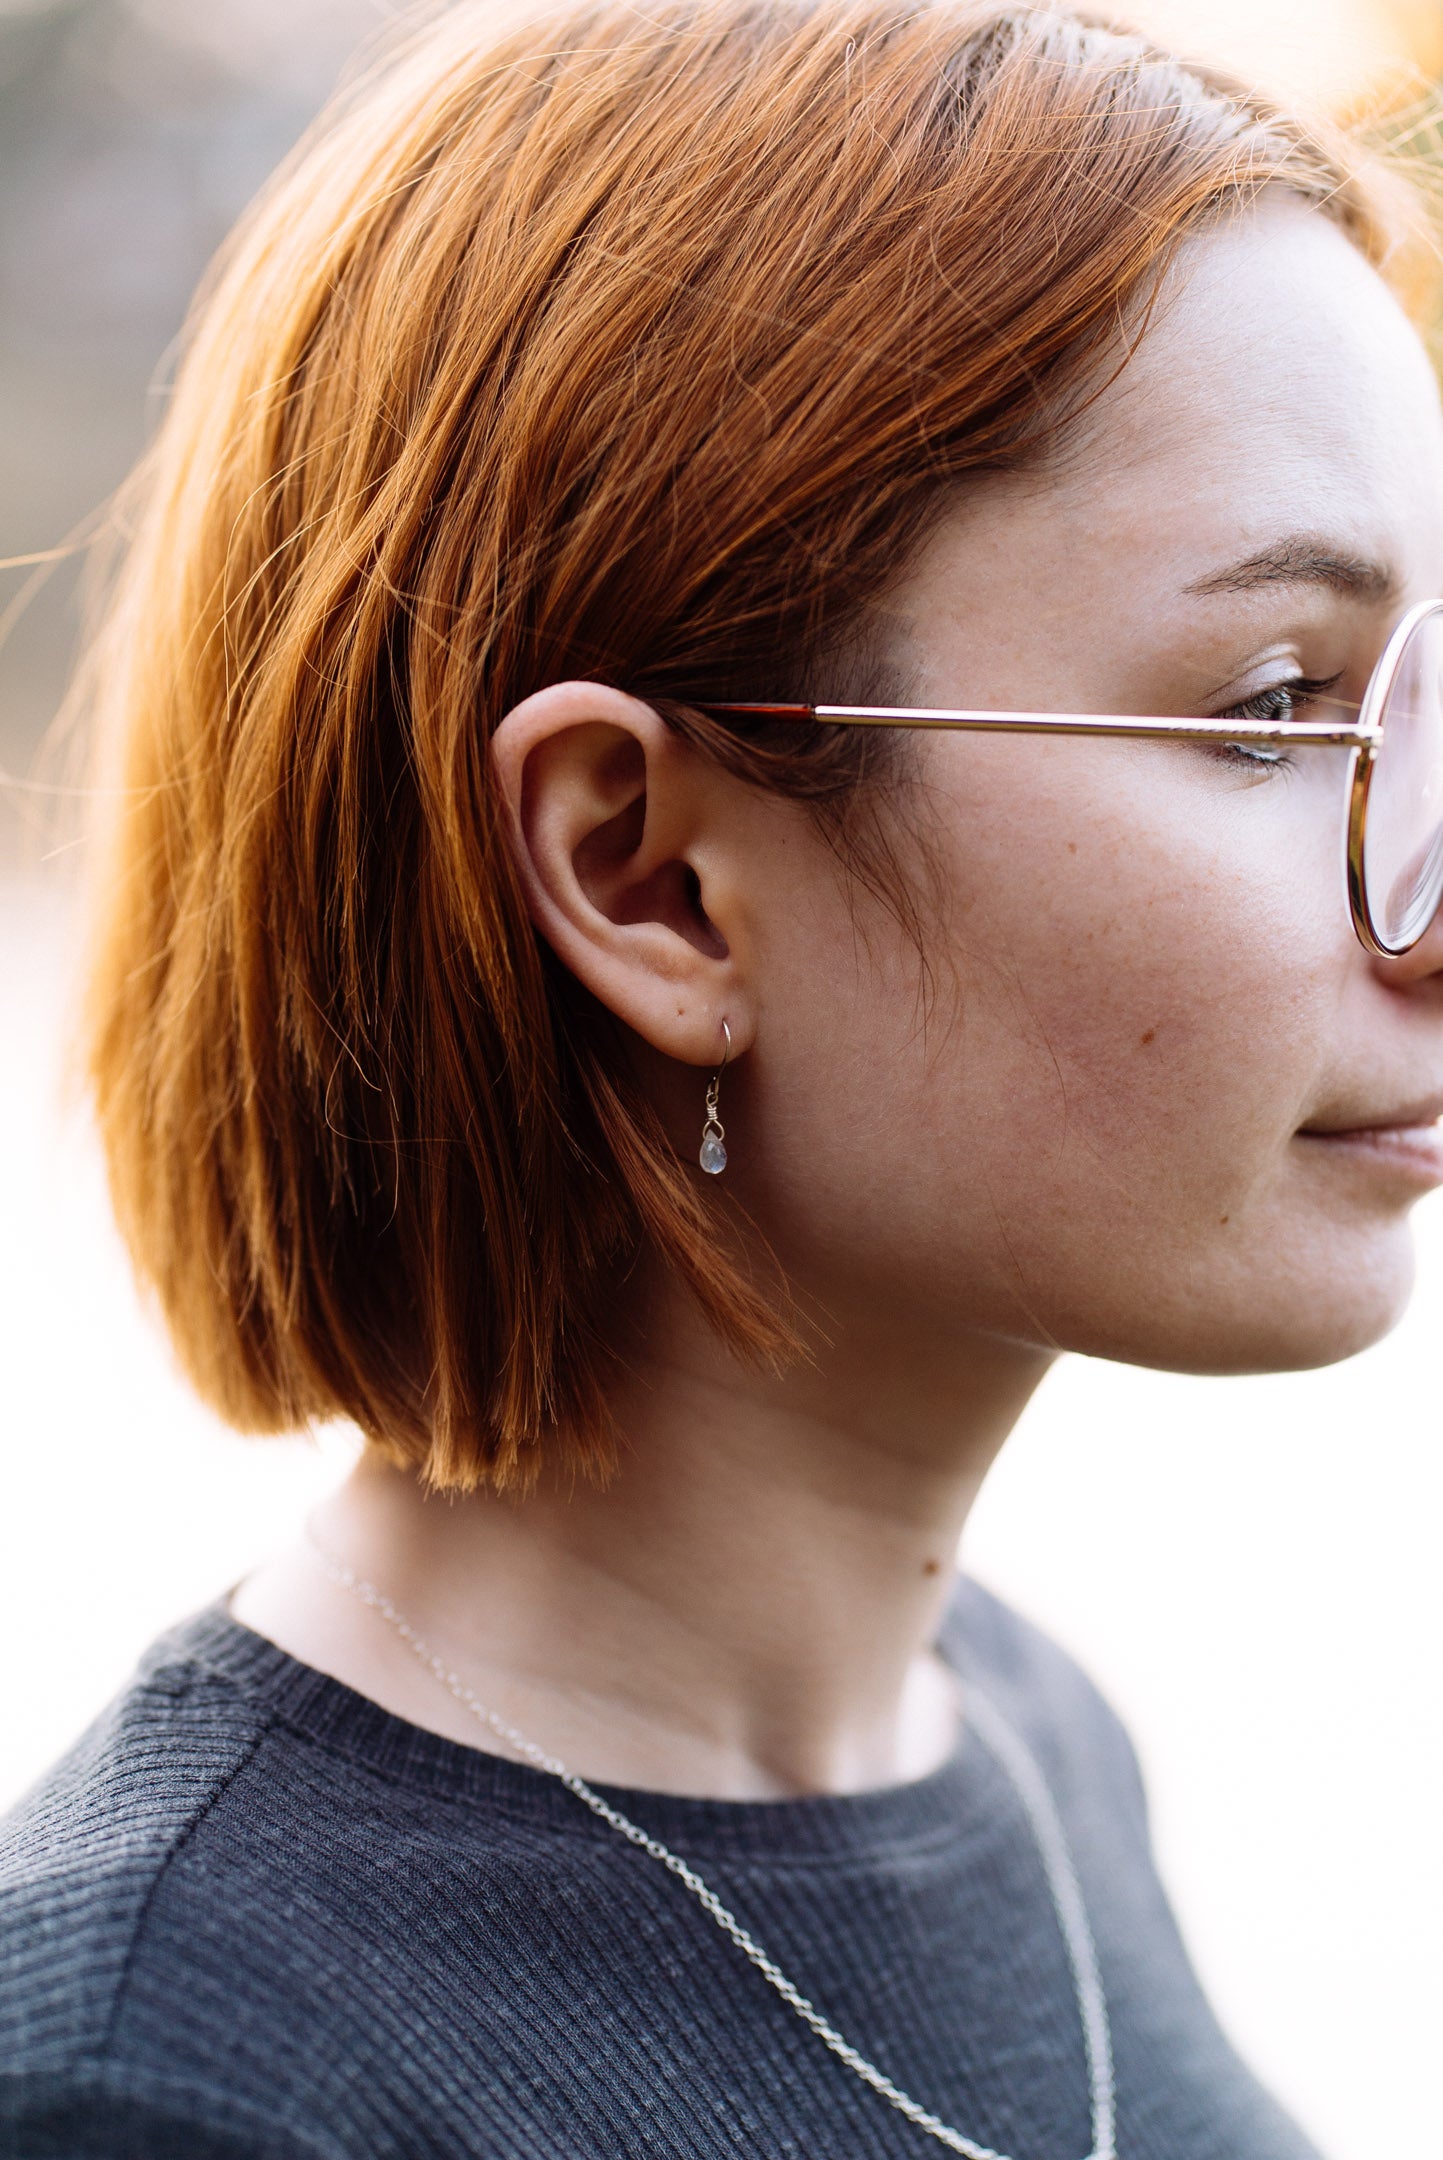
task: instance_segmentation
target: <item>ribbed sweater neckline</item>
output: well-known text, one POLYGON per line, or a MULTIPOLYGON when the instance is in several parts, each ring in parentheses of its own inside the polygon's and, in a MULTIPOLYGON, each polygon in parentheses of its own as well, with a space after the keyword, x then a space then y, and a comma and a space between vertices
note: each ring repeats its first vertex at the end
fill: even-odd
MULTIPOLYGON (((139 1670, 144 1679, 187 1664, 230 1683, 261 1711, 260 1723, 279 1722, 353 1764, 430 1801, 449 1801, 464 1811, 500 1811, 508 1823, 608 1843, 618 1837, 551 1774, 420 1727, 290 1653, 230 1615, 226 1593, 173 1625, 153 1643, 139 1670)), ((590 1781, 601 1796, 663 1841, 687 1853, 785 1861, 883 1858, 954 1836, 994 1771, 989 1754, 966 1730, 965 1707, 962 1728, 948 1759, 921 1779, 852 1793, 741 1801, 680 1795, 590 1781)), ((944 1628, 937 1650, 957 1671, 966 1672, 954 1628, 944 1628)))

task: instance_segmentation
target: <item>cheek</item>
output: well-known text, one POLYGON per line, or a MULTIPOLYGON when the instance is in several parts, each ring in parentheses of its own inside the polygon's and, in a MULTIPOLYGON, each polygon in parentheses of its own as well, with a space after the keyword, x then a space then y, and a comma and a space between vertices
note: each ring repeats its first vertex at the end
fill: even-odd
POLYGON ((1198 1371, 1313 1363, 1375 1338, 1396 1304, 1396 1224, 1351 1224, 1308 1182, 1291 1139, 1338 1068, 1358 954, 1347 918, 1341 868, 1341 802, 1321 783, 1276 792, 1224 780, 1209 767, 1121 757, 1100 786, 1097 763, 1057 761, 1027 778, 997 762, 989 787, 979 758, 967 795, 943 806, 923 928, 932 995, 922 996, 916 950, 868 912, 855 939, 845 913, 789 918, 755 1099, 759 1211, 784 1263, 859 1325, 927 1312, 949 1341, 967 1323, 1095 1354, 1198 1371), (1351 1259, 1379 1277, 1373 1305, 1338 1307, 1338 1249, 1354 1232, 1388 1248, 1358 1245, 1351 1259))
POLYGON ((962 996, 968 1053, 964 1068, 969 1125, 995 1143, 1027 1126, 1056 1175, 1108 1171, 1108 1183, 1210 1190, 1219 1162, 1243 1177, 1274 1153, 1281 1134, 1292 1130, 1316 1062, 1317 998, 1284 964, 1245 899, 1228 881, 1173 858, 1154 890, 1125 913, 1112 912, 1098 884, 1072 885, 1065 872, 1027 929, 997 922, 984 950, 969 945, 962 996))
POLYGON ((1290 1191, 1289 1138, 1310 1110, 1331 1055, 1352 948, 1343 899, 1338 824, 1323 796, 1264 799, 1187 768, 1154 777, 1135 765, 1103 793, 1094 785, 1027 790, 1025 815, 1002 790, 951 849, 953 922, 938 1003, 946 1037, 914 1071, 916 1125, 934 1174, 934 1241, 965 1218, 976 1251, 1066 1295, 1073 1276, 1103 1294, 1129 1283, 1144 1291, 1150 1271, 1230 1267, 1246 1234, 1274 1236, 1290 1191))
POLYGON ((1072 778, 1005 793, 974 823, 951 863, 959 1006, 971 1048, 967 1077, 987 1078, 992 1102, 1026 1103, 1046 1120, 1076 1119, 1080 1136, 1131 1160, 1176 1162, 1180 1136, 1205 1156, 1214 1137, 1229 1154, 1253 1141, 1266 1148, 1295 1126, 1316 1076, 1347 938, 1336 819, 1319 789, 1248 789, 1169 749, 1155 759, 1099 744, 1087 747, 1072 778), (1099 790, 1096 763, 1111 750, 1118 770, 1111 786, 1099 790))

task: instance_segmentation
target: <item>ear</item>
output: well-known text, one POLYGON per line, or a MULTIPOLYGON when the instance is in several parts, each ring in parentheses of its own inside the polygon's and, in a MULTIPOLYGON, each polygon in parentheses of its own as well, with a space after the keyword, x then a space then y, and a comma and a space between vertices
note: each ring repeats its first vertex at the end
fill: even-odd
POLYGON ((692 1065, 720 1061, 725 1017, 735 1054, 751 1045, 756 1009, 748 983, 750 947, 744 844, 748 789, 677 737, 650 707, 614 689, 587 682, 565 682, 537 691, 507 714, 493 734, 489 751, 531 920, 559 958, 599 1000, 658 1051, 692 1065))

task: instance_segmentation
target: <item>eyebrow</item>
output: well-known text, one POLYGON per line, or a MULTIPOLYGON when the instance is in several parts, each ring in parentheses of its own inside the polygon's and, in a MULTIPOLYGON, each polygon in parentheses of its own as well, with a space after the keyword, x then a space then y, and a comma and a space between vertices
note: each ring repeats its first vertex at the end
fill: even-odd
POLYGON ((1351 554, 1311 535, 1290 535, 1183 588, 1189 594, 1208 595, 1245 592, 1273 584, 1321 585, 1353 600, 1379 605, 1397 599, 1402 584, 1395 570, 1384 562, 1351 554))

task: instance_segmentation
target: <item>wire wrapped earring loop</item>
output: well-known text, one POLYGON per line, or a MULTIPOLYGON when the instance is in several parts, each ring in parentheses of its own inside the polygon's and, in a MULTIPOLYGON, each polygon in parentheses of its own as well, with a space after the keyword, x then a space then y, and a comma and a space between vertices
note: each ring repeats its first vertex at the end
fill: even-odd
POLYGON ((718 1114, 720 1077, 731 1057, 731 1038, 728 1023, 724 1018, 721 1023, 724 1039, 724 1053, 721 1065, 713 1075, 706 1090, 705 1107, 706 1112, 699 1157, 700 1168, 709 1174, 718 1175, 725 1169, 727 1161, 724 1129, 718 1114))

